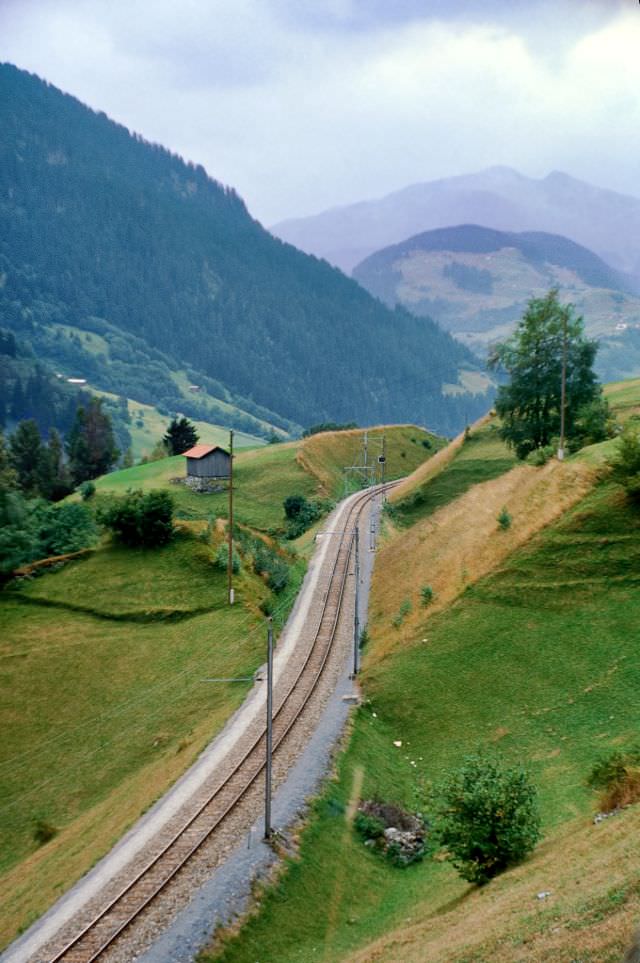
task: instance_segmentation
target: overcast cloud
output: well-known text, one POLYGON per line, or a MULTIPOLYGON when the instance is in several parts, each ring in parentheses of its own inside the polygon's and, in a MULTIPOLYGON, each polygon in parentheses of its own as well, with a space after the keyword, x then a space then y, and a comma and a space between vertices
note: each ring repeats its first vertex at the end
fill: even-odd
POLYGON ((600 185, 640 196, 640 4, 635 0, 482 0, 118 0, 0 0, 0 58, 36 73, 136 131, 205 166, 211 175, 239 190, 253 214, 266 223, 390 192, 410 184, 505 163, 535 177, 557 168, 600 185))

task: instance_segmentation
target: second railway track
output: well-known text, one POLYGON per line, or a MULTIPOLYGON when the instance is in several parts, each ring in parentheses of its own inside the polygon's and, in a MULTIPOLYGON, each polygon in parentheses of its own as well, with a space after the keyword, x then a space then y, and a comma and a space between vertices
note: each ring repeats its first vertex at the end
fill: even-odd
MULTIPOLYGON (((164 890, 189 860, 212 835, 255 783, 265 767, 265 731, 263 727, 260 733, 240 756, 232 771, 218 785, 196 794, 191 801, 191 811, 178 827, 160 833, 156 840, 156 851, 107 904, 98 911, 59 950, 38 958, 47 963, 91 963, 99 958, 164 890)), ((353 542, 353 532, 365 507, 378 491, 384 490, 379 486, 375 491, 368 490, 353 500, 339 534, 339 543, 312 643, 300 669, 285 691, 276 694, 273 719, 273 751, 275 756, 300 717, 318 685, 332 648, 341 614, 353 542)))

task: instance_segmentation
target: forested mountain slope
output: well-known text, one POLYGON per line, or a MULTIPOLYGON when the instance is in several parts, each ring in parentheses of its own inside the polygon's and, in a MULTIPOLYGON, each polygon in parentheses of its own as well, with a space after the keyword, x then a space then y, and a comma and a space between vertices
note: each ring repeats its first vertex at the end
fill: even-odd
MULTIPOLYGON (((185 390, 176 373, 206 389, 207 397, 237 402, 244 411, 284 428, 325 420, 413 420, 449 431, 486 405, 488 400, 442 397, 441 384, 457 382, 459 365, 473 364, 472 356, 428 319, 416 319, 401 309, 392 312, 339 272, 277 240, 251 218, 238 194, 211 179, 204 170, 147 142, 32 75, 6 64, 0 67, 0 315, 3 324, 28 337, 37 351, 107 390, 185 411, 185 390), (97 336, 90 349, 83 342, 87 330, 97 336)), ((200 410, 192 397, 191 414, 220 421, 220 413, 200 410)))

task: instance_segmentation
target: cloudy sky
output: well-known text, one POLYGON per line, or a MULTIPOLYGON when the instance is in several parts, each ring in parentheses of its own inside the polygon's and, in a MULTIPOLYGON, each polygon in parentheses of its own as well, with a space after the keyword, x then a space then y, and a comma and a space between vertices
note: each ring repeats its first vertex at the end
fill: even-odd
POLYGON ((264 224, 387 193, 413 183, 506 163, 534 177, 559 169, 597 184, 640 196, 640 4, 635 0, 245 0, 0 0, 0 58, 36 73, 136 131, 205 166, 211 174, 239 191, 264 224))

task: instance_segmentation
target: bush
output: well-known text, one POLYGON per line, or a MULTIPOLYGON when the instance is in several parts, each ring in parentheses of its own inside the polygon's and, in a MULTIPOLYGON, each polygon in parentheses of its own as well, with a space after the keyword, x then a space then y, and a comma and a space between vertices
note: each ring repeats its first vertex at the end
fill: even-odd
POLYGON ((275 553, 262 543, 260 543, 255 550, 253 564, 254 570, 258 575, 267 575, 267 583, 274 593, 281 593, 286 587, 289 580, 289 568, 286 562, 275 553))
MULTIPOLYGON (((220 544, 216 553, 214 563, 216 567, 225 572, 228 570, 228 559, 229 551, 227 541, 220 544)), ((239 555, 236 550, 235 545, 232 545, 232 574, 238 574, 241 566, 241 560, 239 555)))
POLYGON ((153 491, 146 493, 138 490, 128 492, 125 496, 112 502, 109 506, 98 513, 98 521, 112 533, 119 542, 130 547, 156 547, 167 543, 172 537, 174 532, 173 523, 174 502, 170 494, 164 491, 153 491))
POLYGON ((40 513, 38 534, 41 550, 41 557, 46 557, 65 554, 81 550, 95 543, 98 535, 97 528, 92 514, 84 505, 76 503, 65 503, 57 506, 49 506, 40 513))
POLYGON ((594 788, 604 790, 600 802, 600 808, 605 812, 612 811, 640 800, 640 747, 636 747, 623 751, 615 751, 609 756, 600 760, 594 765, 587 783, 594 788))
POLYGON ((33 833, 34 840, 40 845, 44 845, 56 836, 58 832, 58 829, 45 819, 40 818, 36 820, 33 833))
POLYGON ((551 444, 543 447, 539 447, 533 450, 527 457, 527 462, 537 467, 541 467, 545 465, 554 454, 555 450, 551 444))
POLYGON ((94 482, 90 480, 85 481, 79 486, 79 490, 83 501, 86 501, 92 498, 95 494, 96 488, 94 482))
POLYGON ((427 606, 431 604, 434 598, 434 593, 433 589, 431 585, 426 585, 421 588, 421 601, 423 606, 427 606))
POLYGON ((283 502, 285 516, 287 520, 286 539, 294 539, 300 536, 318 519, 332 507, 332 502, 318 499, 309 500, 303 495, 295 494, 287 497, 283 502))
POLYGON ((537 806, 537 792, 522 768, 503 768, 495 761, 479 756, 470 756, 465 759, 461 768, 450 775, 441 788, 442 801, 440 805, 438 835, 441 843, 449 852, 451 861, 465 880, 482 885, 507 868, 523 860, 534 848, 540 837, 540 821, 537 806))
POLYGON ((508 530, 510 528, 512 521, 512 517, 504 506, 501 511, 497 517, 497 521, 500 529, 504 531, 508 530))
POLYGON ((637 427, 627 426, 620 437, 616 455, 609 462, 612 472, 613 480, 624 487, 629 497, 635 501, 640 501, 640 431, 637 427))

